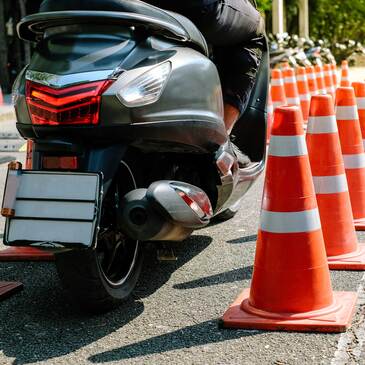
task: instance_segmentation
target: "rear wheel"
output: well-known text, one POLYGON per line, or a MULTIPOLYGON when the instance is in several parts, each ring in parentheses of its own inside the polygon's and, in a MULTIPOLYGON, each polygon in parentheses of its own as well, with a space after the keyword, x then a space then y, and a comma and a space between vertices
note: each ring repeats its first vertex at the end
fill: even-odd
POLYGON ((73 300, 83 308, 92 311, 101 312, 111 309, 127 299, 135 287, 141 270, 142 260, 142 253, 139 242, 126 237, 118 228, 117 220, 120 200, 127 192, 136 188, 136 182, 132 170, 128 164, 122 161, 118 173, 103 202, 100 230, 96 249, 92 249, 66 252, 56 255, 56 262, 58 273, 65 288, 69 291, 73 300))

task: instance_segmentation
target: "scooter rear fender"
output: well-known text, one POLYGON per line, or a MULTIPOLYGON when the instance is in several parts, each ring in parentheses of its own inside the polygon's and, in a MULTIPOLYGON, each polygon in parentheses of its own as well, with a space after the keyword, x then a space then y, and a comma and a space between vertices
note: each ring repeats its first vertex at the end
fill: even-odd
POLYGON ((42 170, 42 157, 45 156, 71 156, 70 155, 78 157, 79 165, 78 171, 83 172, 90 172, 94 173, 99 172, 103 174, 103 190, 105 195, 118 170, 118 168, 126 153, 127 149, 127 145, 115 144, 108 146, 95 146, 91 147, 64 141, 46 141, 38 141, 34 144, 33 151, 33 169, 38 170, 42 170))

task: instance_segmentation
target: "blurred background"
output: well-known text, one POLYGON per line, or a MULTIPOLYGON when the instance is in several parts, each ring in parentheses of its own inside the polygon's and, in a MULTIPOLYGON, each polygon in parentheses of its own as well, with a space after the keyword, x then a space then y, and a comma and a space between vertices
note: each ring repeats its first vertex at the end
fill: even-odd
MULTIPOLYGON (((289 62, 290 66, 306 65, 308 60, 313 64, 320 62, 330 62, 333 56, 337 63, 345 59, 349 60, 350 65, 365 66, 365 53, 362 44, 365 38, 365 0, 353 0, 349 1, 337 0, 257 0, 257 5, 265 18, 267 30, 270 41, 270 50, 272 57, 272 67, 276 67, 283 62, 289 62)), ((32 51, 32 46, 19 40, 16 35, 16 25, 21 18, 37 11, 42 0, 0 0, 0 83, 4 93, 9 93, 13 82, 17 74, 29 61, 32 51)))

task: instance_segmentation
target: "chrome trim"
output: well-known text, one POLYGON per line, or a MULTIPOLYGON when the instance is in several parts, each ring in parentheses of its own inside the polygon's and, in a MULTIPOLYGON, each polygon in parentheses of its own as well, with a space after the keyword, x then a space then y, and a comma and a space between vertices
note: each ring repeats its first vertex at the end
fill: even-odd
POLYGON ((219 170, 221 178, 233 177, 232 176, 232 168, 234 164, 235 160, 235 159, 232 155, 225 151, 224 152, 220 154, 220 155, 216 161, 216 164, 219 170))
POLYGON ((95 71, 79 73, 64 75, 59 75, 42 72, 37 71, 27 70, 25 76, 27 80, 39 83, 49 87, 60 88, 79 84, 81 83, 97 81, 109 79, 112 74, 113 76, 114 70, 107 70, 95 71))

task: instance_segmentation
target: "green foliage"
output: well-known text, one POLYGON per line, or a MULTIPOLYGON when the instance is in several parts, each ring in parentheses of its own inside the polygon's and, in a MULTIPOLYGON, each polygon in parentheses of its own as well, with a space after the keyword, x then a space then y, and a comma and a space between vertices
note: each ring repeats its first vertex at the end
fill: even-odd
POLYGON ((317 38, 325 38, 331 41, 331 43, 340 42, 350 39, 362 42, 365 40, 365 0, 353 0, 349 1, 337 0, 309 0, 310 8, 310 25, 311 35, 317 38))
MULTIPOLYGON (((311 37, 318 38, 327 39, 333 44, 337 42, 342 42, 346 40, 351 39, 365 43, 365 0, 353 0, 349 1, 337 0, 308 0, 310 12, 310 29, 311 37)), ((287 27, 287 31, 292 34, 298 32, 298 6, 299 0, 286 0, 285 4, 287 27)), ((260 11, 269 17, 271 16, 272 0, 257 0, 260 11)))
POLYGON ((257 0, 257 4, 260 11, 263 13, 267 11, 270 11, 272 6, 272 0, 257 0))

